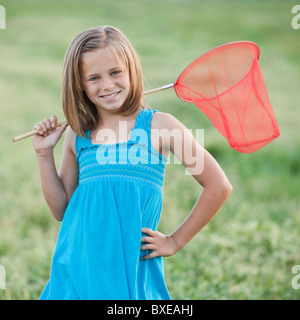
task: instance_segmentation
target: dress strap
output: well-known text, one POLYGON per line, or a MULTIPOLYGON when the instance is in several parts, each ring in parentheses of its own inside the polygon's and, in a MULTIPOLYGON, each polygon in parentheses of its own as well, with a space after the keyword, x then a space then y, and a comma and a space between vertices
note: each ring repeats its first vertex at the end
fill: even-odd
POLYGON ((135 128, 143 129, 144 130, 148 132, 146 133, 150 133, 151 121, 152 121, 153 113, 157 112, 159 110, 156 110, 144 108, 140 113, 137 118, 137 122, 136 123, 135 128))
POLYGON ((79 155, 81 151, 82 150, 86 148, 90 147, 90 141, 89 137, 90 133, 90 131, 89 129, 86 133, 88 137, 88 138, 84 136, 78 136, 76 133, 75 141, 76 159, 78 160, 79 155))
MULTIPOLYGON (((135 143, 138 141, 140 145, 144 145, 148 147, 150 151, 152 150, 151 145, 151 124, 152 118, 154 113, 158 111, 159 110, 147 109, 149 108, 145 108, 140 111, 140 112, 137 117, 135 127, 132 129, 129 141, 135 143)), ((150 157, 150 152, 149 155, 150 157)))

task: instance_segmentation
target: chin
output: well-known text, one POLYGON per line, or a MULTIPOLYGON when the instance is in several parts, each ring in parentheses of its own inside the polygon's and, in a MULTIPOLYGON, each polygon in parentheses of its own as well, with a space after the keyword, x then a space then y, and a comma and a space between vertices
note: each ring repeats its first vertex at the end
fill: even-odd
POLYGON ((119 110, 121 109, 122 105, 107 107, 96 105, 96 106, 100 113, 102 112, 100 111, 104 112, 102 111, 109 113, 114 113, 119 110))

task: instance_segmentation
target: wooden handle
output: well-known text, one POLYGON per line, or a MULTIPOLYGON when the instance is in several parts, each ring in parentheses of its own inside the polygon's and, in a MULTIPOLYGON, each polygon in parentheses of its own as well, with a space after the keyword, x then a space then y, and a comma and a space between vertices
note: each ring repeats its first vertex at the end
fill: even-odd
MULTIPOLYGON (((37 130, 32 130, 32 131, 25 133, 21 135, 17 136, 12 139, 14 141, 12 142, 17 142, 24 139, 29 137, 35 135, 39 134, 39 131, 37 130)), ((57 124, 55 128, 57 128, 61 126, 64 122, 61 122, 57 124)))
POLYGON ((150 90, 144 92, 144 96, 145 95, 153 93, 167 89, 168 89, 175 86, 173 85, 175 84, 171 83, 166 85, 165 85, 161 87, 150 90))

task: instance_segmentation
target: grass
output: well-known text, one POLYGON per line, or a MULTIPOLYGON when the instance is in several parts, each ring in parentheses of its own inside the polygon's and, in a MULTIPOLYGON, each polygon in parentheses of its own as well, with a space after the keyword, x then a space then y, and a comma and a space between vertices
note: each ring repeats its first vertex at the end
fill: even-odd
MULTIPOLYGON (((159 1, 119 1, 101 1, 29 0, 25 1, 7 0, 1 3, 6 9, 6 30, 0 30, 0 90, 1 108, 0 199, 0 264, 6 268, 6 290, 0 290, 0 299, 38 299, 49 276, 51 259, 60 224, 52 218, 41 192, 37 164, 30 139, 13 145, 11 137, 32 129, 33 124, 54 113, 63 118, 61 107, 61 72, 65 50, 72 38, 82 30, 100 24, 110 24, 121 28, 133 43, 142 60, 146 90, 174 81, 185 66, 203 52, 222 43, 238 40, 250 40, 259 44, 261 51, 260 62, 270 97, 281 131, 281 137, 254 154, 242 154, 231 149, 205 116, 195 106, 181 102, 171 90, 147 97, 149 105, 173 114, 190 129, 205 128, 205 146, 220 163, 234 187, 232 195, 213 220, 183 249, 174 256, 165 259, 166 280, 172 299, 300 299, 300 291, 292 288, 292 266, 300 264, 299 241, 300 140, 298 135, 299 119, 300 45, 299 40, 300 31, 291 28, 293 1, 159 1)), ((183 166, 170 164, 167 168, 164 190, 163 212, 159 228, 164 233, 171 233, 189 213, 201 190, 195 181, 184 173, 183 166)), ((58 168, 61 157, 62 142, 54 149, 58 168)))

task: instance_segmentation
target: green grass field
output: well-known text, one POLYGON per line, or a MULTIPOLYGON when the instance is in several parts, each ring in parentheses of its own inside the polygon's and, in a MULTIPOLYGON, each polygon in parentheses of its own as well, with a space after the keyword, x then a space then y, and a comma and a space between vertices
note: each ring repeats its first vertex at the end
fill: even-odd
MULTIPOLYGON (((33 124, 55 113, 62 121, 61 94, 61 71, 66 48, 75 35, 84 29, 101 24, 109 24, 120 28, 127 35, 142 59, 146 90, 175 81, 180 72, 196 57, 213 47, 230 41, 249 40, 257 43, 261 51, 260 63, 269 94, 281 131, 281 137, 254 154, 242 154, 230 148, 227 142, 212 125, 210 121, 196 106, 179 101, 173 89, 146 97, 148 104, 164 112, 172 113, 189 128, 205 130, 205 146, 219 162, 233 185, 234 191, 224 206, 208 225, 184 248, 174 256, 165 259, 166 282, 173 299, 300 299, 300 290, 292 288, 292 267, 300 264, 299 236, 300 224, 300 139, 299 135, 300 31, 292 28, 292 8, 297 1, 174 1, 154 0, 102 1, 28 0, 22 1, 4 0, 0 3, 6 8, 6 30, 0 30, 0 146, 0 263, 6 270, 6 289, 0 289, 0 299, 38 299, 49 276, 51 259, 60 225, 51 215, 42 195, 36 158, 31 139, 13 144, 12 137, 32 129, 33 124)), ((167 168, 164 190, 164 204, 159 230, 164 233, 171 233, 188 215, 202 188, 189 176, 181 165, 169 164, 167 168)), ((60 141, 55 150, 56 161, 59 168, 62 146, 60 141)))

